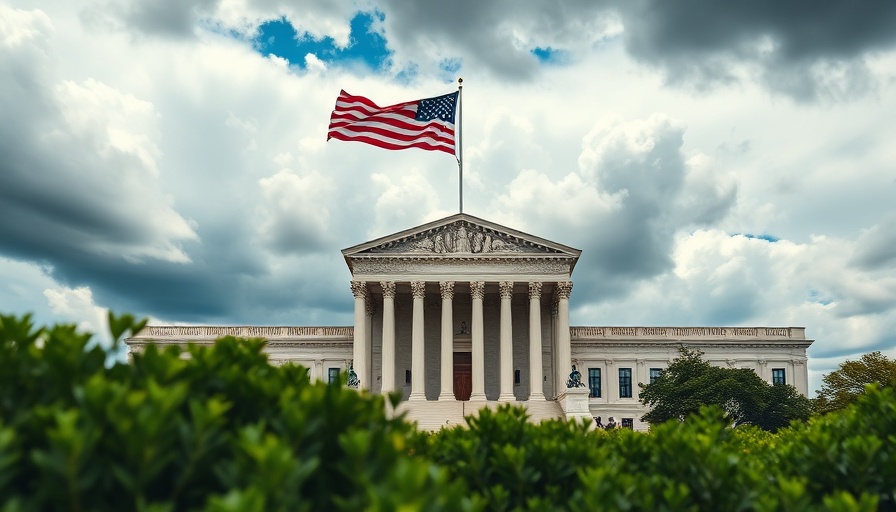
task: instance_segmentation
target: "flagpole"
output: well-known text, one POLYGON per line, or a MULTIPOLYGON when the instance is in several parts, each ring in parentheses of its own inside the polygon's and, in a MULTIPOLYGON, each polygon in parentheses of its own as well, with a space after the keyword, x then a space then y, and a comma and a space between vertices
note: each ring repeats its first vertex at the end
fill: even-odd
POLYGON ((463 213, 463 149, 462 140, 463 136, 462 121, 462 108, 463 104, 462 97, 462 87, 463 79, 458 77, 458 99, 459 103, 458 110, 458 121, 457 125, 459 134, 458 139, 458 157, 457 155, 459 174, 459 213, 463 213))

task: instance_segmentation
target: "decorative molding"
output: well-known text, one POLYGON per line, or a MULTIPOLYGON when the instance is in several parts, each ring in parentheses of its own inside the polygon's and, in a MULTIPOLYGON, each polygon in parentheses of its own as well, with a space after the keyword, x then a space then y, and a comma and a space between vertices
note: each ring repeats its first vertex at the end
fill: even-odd
POLYGON ((673 340, 631 339, 589 340, 571 339, 572 348, 576 350, 599 350, 611 348, 617 348, 630 350, 636 347, 647 347, 672 349, 676 350, 682 347, 693 347, 697 348, 708 347, 725 349, 738 348, 759 349, 780 348, 798 349, 802 350, 811 345, 810 339, 803 342, 768 340, 756 340, 752 342, 746 342, 742 340, 693 340, 685 343, 673 340))
POLYGON ((488 272, 503 273, 553 275, 569 275, 572 260, 565 258, 503 258, 499 257, 487 258, 457 258, 429 257, 425 258, 409 257, 353 257, 352 262, 353 273, 369 275, 401 275, 442 272, 448 274, 459 274, 468 273, 473 269, 481 269, 486 268, 488 272))
POLYGON ((511 281, 503 281, 499 283, 499 292, 501 299, 511 299, 512 297, 514 283, 511 281))
POLYGON ((536 299, 540 299, 542 291, 543 286, 543 282, 529 282, 528 284, 529 292, 529 296, 530 300, 536 299))
POLYGON ((439 283, 440 289, 441 297, 443 301, 453 299, 455 281, 443 281, 439 283))
POLYGON ((478 299, 482 300, 484 298, 485 282, 481 281, 475 281, 470 282, 471 298, 478 299))
POLYGON ((318 338, 322 337, 353 338, 354 327, 300 327, 290 326, 286 327, 274 326, 147 326, 130 339, 178 338, 182 339, 195 338, 215 339, 220 337, 229 336, 248 338, 296 338, 307 337, 318 338))
POLYGON ((425 297, 425 287, 426 283, 423 281, 414 281, 409 284, 411 284, 412 294, 413 298, 417 299, 417 298, 421 299, 425 297))
POLYGON ((394 281, 381 281, 380 284, 382 288, 384 298, 394 299, 396 295, 396 285, 394 281))
POLYGON ((478 258, 414 257, 410 256, 396 257, 362 257, 352 257, 352 273, 368 275, 403 275, 440 272, 465 274, 476 268, 484 268, 493 273, 536 274, 569 276, 571 262, 575 261, 568 258, 542 257, 487 257, 478 258))
POLYGON ((575 339, 604 339, 637 338, 683 340, 698 338, 731 339, 760 339, 805 340, 805 329, 800 327, 779 328, 775 327, 611 327, 590 326, 586 327, 570 327, 571 337, 575 339))
POLYGON ((350 285, 353 296, 357 299, 360 298, 366 298, 367 294, 367 286, 365 281, 359 281, 353 280, 350 285))

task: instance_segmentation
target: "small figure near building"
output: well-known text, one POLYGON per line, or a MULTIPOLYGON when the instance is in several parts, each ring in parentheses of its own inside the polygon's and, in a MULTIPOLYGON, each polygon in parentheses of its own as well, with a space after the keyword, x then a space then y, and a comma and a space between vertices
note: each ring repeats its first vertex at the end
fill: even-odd
POLYGON ((601 429, 601 430, 605 428, 600 416, 595 416, 597 417, 594 417, 595 424, 595 428, 597 429, 601 429))
POLYGON ((606 430, 612 430, 616 428, 617 424, 614 418, 615 417, 609 417, 608 423, 605 427, 606 430))
POLYGON ((569 375, 569 378, 567 382, 567 388, 574 388, 585 387, 585 385, 582 381, 581 377, 581 373, 577 370, 575 365, 572 365, 572 371, 569 375))

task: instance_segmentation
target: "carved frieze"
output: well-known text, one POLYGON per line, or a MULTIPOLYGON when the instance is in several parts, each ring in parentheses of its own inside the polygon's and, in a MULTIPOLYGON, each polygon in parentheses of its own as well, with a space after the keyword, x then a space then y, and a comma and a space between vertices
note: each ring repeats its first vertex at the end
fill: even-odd
POLYGON ((479 254, 502 253, 538 253, 543 254, 560 253, 560 251, 491 229, 476 225, 466 221, 457 221, 450 224, 438 227, 369 249, 368 253, 408 253, 441 254, 479 254))
POLYGON ((495 270, 523 274, 533 274, 552 275, 569 273, 569 261, 557 259, 514 259, 511 263, 501 259, 471 259, 461 258, 457 259, 421 260, 413 258, 399 257, 394 258, 385 257, 383 258, 358 258, 353 261, 353 272, 357 274, 378 275, 396 275, 433 272, 435 268, 444 273, 461 273, 476 268, 488 267, 485 271, 495 270))

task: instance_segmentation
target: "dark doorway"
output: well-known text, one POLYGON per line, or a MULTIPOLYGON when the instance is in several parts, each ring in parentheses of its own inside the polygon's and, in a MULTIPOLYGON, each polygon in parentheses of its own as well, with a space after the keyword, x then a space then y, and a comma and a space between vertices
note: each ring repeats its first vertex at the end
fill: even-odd
POLYGON ((470 352, 454 352, 454 392, 456 400, 463 401, 469 401, 472 390, 472 361, 470 352))

